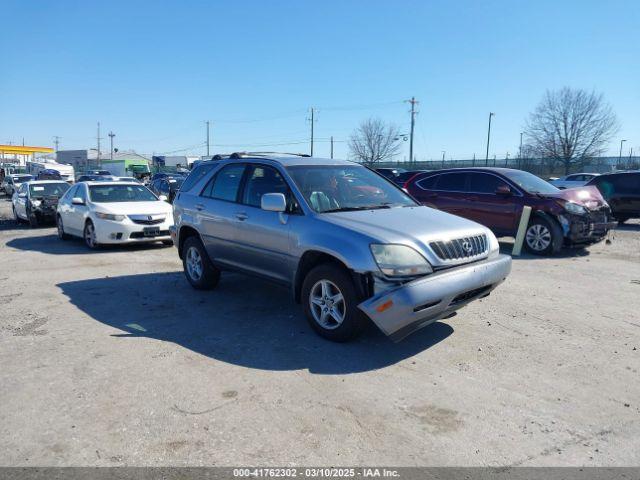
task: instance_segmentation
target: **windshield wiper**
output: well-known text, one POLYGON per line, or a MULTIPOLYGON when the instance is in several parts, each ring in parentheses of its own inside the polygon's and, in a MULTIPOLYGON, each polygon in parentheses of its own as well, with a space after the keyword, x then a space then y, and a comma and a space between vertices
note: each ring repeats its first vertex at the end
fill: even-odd
POLYGON ((320 213, 344 212, 351 211, 371 210, 378 209, 388 209, 392 207, 388 204, 382 204, 380 205, 361 206, 357 207, 344 207, 327 210, 320 213))

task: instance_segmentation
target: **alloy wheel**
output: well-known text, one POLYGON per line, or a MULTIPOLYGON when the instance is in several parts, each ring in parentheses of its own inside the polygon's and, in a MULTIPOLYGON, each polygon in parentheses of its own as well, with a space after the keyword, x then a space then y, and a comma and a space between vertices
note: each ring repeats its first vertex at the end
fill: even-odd
POLYGON ((543 225, 539 224, 534 224, 527 229, 526 237, 527 245, 533 250, 538 251, 542 251, 549 247, 551 240, 551 233, 547 227, 543 225))
POLYGON ((338 328, 344 322, 346 311, 346 307, 343 294, 340 290, 333 282, 323 279, 315 283, 310 292, 309 301, 311 312, 315 321, 323 328, 330 330, 338 328))
POLYGON ((193 247, 190 247, 187 252, 186 261, 187 272, 192 280, 196 281, 196 282, 200 280, 203 274, 203 263, 202 258, 197 248, 193 247))
POLYGON ((92 223, 88 223, 86 227, 85 228, 85 241, 87 245, 91 248, 94 248, 96 244, 96 240, 95 229, 94 225, 92 223))

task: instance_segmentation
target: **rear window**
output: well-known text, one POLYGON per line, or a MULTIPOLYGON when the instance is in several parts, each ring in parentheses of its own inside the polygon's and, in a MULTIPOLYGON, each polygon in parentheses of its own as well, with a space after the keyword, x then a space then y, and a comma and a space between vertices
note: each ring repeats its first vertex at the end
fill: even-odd
POLYGON ((189 191, 203 178, 216 167, 216 163, 204 163, 195 167, 184 181, 180 187, 180 191, 185 192, 189 191))

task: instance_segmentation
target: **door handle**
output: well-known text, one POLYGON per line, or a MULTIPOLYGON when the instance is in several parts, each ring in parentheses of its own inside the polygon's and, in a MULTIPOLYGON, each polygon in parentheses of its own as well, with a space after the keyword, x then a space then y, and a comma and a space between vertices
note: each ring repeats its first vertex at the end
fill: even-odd
POLYGON ((204 209, 205 208, 203 204, 196 204, 195 206, 196 210, 200 211, 204 209))
POLYGON ((236 213, 236 215, 235 215, 238 220, 243 221, 247 219, 248 217, 248 215, 247 214, 243 212, 238 212, 240 213, 236 213))

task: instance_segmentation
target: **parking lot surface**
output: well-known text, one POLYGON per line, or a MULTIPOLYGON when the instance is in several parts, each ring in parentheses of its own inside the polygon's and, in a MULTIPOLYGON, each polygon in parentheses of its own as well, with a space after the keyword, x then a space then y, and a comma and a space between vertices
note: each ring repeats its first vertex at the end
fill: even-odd
MULTIPOLYGON (((514 259, 512 276, 490 296, 461 310, 456 317, 431 325, 395 345, 372 327, 360 340, 345 344, 333 344, 314 335, 288 290, 238 275, 224 275, 218 288, 211 292, 194 291, 187 283, 175 248, 159 246, 117 248, 89 251, 80 240, 59 241, 53 227, 30 229, 10 221, 10 202, 0 196, 0 465, 381 465, 638 465, 640 454, 640 222, 631 222, 613 233, 610 240, 584 250, 566 250, 554 259, 525 256, 514 259)), ((507 253, 512 246, 507 239, 502 246, 507 253)))

